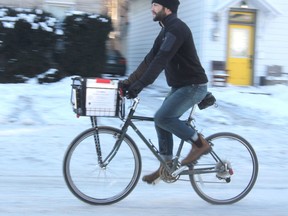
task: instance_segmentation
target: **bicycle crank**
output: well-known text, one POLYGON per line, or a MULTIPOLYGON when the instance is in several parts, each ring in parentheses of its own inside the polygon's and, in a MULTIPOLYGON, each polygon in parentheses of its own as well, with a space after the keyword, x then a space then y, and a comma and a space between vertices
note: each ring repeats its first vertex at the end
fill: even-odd
MULTIPOLYGON (((180 175, 178 174, 182 172, 182 170, 178 173, 177 171, 183 167, 180 167, 181 164, 179 162, 176 166, 176 170, 175 171, 171 173, 167 170, 166 169, 165 167, 161 167, 160 170, 160 176, 161 180, 162 180, 167 183, 173 183, 175 182, 179 179, 180 175), (174 173, 177 172, 177 174, 174 173)), ((170 167, 171 169, 173 165, 173 162, 172 162, 168 164, 170 167)))

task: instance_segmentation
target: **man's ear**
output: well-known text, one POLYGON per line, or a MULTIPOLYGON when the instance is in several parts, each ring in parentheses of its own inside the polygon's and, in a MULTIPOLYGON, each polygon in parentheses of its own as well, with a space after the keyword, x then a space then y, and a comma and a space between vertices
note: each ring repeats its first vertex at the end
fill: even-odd
POLYGON ((172 13, 173 12, 169 9, 165 7, 164 6, 165 13, 168 15, 172 13))

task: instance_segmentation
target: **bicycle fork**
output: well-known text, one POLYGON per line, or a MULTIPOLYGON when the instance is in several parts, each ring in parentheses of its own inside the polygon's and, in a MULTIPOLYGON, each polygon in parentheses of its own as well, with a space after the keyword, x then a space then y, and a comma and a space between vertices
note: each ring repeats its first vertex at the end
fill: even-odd
POLYGON ((92 126, 95 130, 94 134, 93 132, 95 147, 96 153, 98 161, 99 166, 102 168, 104 168, 105 167, 102 160, 102 156, 100 142, 98 130, 97 119, 97 117, 93 117, 95 116, 91 117, 90 118, 92 126))
POLYGON ((105 169, 107 166, 117 153, 124 136, 122 132, 122 136, 119 136, 119 134, 115 134, 116 141, 114 146, 111 151, 106 157, 103 161, 103 158, 101 148, 99 135, 98 130, 99 129, 97 123, 97 117, 92 116, 91 119, 90 117, 92 126, 95 130, 94 134, 93 132, 95 147, 96 153, 99 166, 103 169, 105 169))

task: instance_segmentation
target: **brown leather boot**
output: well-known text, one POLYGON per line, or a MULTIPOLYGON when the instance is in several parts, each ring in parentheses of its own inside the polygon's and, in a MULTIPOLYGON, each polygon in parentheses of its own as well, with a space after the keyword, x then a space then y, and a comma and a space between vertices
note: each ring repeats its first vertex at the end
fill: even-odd
MULTIPOLYGON (((142 181, 143 181, 149 184, 156 184, 159 179, 160 181, 160 172, 162 168, 164 168, 161 164, 160 166, 157 170, 152 173, 148 175, 146 175, 142 177, 142 181)), ((170 161, 166 161, 167 165, 171 167, 172 167, 172 164, 173 166, 172 160, 168 160, 170 161)))
POLYGON ((182 165, 186 165, 195 161, 199 159, 203 154, 207 154, 211 149, 211 147, 207 141, 205 140, 201 134, 198 134, 199 138, 192 144, 192 148, 186 157, 186 158, 183 159, 181 163, 182 165))
POLYGON ((161 165, 157 170, 152 173, 148 175, 146 175, 142 177, 142 181, 143 181, 149 184, 155 184, 155 181, 159 179, 160 177, 160 173, 161 165))

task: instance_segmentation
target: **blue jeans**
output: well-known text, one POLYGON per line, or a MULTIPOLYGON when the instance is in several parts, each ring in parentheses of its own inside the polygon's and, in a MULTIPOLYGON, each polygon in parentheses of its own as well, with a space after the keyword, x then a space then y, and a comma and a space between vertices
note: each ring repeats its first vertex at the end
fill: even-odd
POLYGON ((171 88, 171 90, 165 99, 162 105, 156 113, 155 116, 155 126, 158 138, 159 150, 160 154, 164 160, 171 160, 173 156, 173 134, 181 139, 188 140, 192 138, 195 132, 195 130, 187 125, 185 122, 179 119, 184 113, 196 104, 197 104, 206 96, 207 92, 207 84, 202 84, 200 85, 191 85, 178 88, 171 88))

